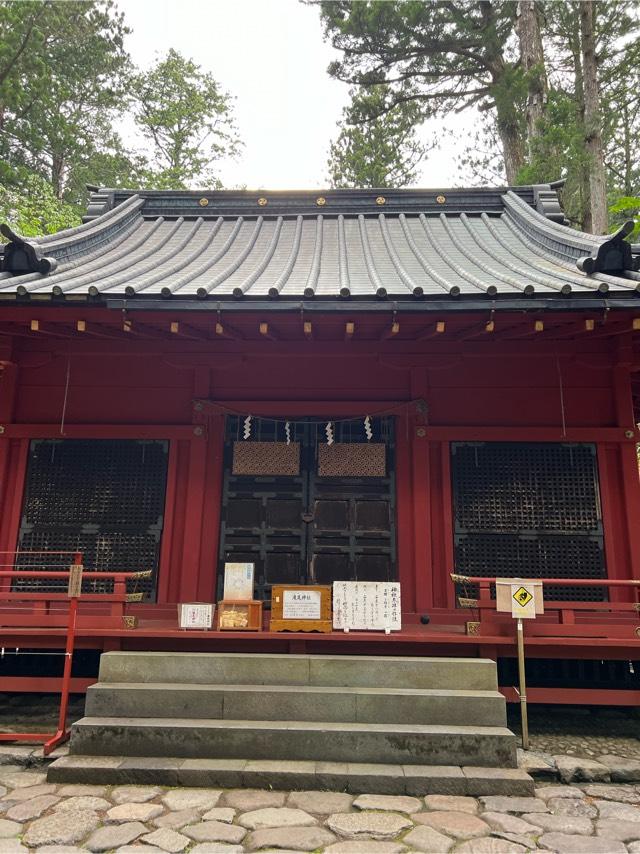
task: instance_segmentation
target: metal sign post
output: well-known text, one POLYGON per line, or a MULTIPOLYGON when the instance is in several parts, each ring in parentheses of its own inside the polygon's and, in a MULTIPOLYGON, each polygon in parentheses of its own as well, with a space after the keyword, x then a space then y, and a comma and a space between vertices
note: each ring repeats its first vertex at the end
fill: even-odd
POLYGON ((520 700, 522 735, 522 746, 526 751, 529 747, 528 715, 526 691, 525 656, 523 619, 535 619, 536 615, 544 612, 542 583, 538 581, 526 581, 519 579, 496 580, 496 606, 498 611, 510 611, 512 616, 516 621, 519 686, 518 694, 520 700))
POLYGON ((524 750, 528 750, 529 746, 528 717, 526 690, 525 661, 523 623, 521 618, 517 618, 517 638, 518 660, 519 682, 519 692, 521 716, 522 740, 522 746, 524 750))

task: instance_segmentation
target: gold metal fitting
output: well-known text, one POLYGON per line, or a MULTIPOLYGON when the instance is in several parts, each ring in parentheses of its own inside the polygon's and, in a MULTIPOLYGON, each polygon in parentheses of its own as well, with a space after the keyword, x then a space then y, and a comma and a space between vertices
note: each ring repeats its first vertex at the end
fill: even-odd
POLYGON ((439 204, 445 204, 446 202, 446 197, 441 194, 436 197, 436 202, 439 204))
POLYGON ((138 622, 138 618, 134 616, 126 615, 122 616, 123 627, 129 629, 133 629, 137 628, 138 622))
POLYGON ((465 608, 477 608, 479 603, 478 599, 462 597, 458 597, 458 603, 460 607, 465 608))
POLYGON ((208 206, 209 202, 210 201, 206 198, 204 197, 199 199, 199 204, 201 207, 205 207, 208 206))
POLYGON ((152 577, 152 570, 145 571, 139 571, 132 574, 133 579, 147 579, 152 577))
POLYGON ((318 206, 322 206, 326 205, 326 198, 321 196, 316 199, 316 203, 318 206))
POLYGON ((466 623, 466 635, 479 635, 480 631, 480 622, 474 621, 470 621, 466 623))
POLYGON ((143 598, 144 594, 143 592, 139 592, 135 593, 126 593, 126 602, 141 602, 143 598))
POLYGON ((416 430, 416 436, 420 438, 424 438, 426 435, 426 429, 423 427, 418 427, 416 430))
POLYGON ((635 635, 638 637, 640 637, 640 627, 637 627, 634 631, 635 635))
POLYGON ((630 439, 634 438, 635 434, 633 430, 626 430, 624 436, 625 434, 625 438, 630 439))
POLYGON ((260 197, 259 199, 258 197, 258 205, 262 207, 267 205, 268 204, 268 200, 264 197, 260 197))
POLYGON ((470 582, 472 581, 471 577, 454 573, 450 573, 450 577, 453 582, 470 582))
POLYGON ((383 196, 378 196, 375 201, 377 205, 381 206, 385 204, 387 199, 383 196))
POLYGON ((5 427, 1 425, 0 426, 0 435, 4 434, 5 432, 5 427))
POLYGON ((193 431, 194 435, 198 437, 202 436, 204 432, 204 430, 202 426, 196 426, 193 431))

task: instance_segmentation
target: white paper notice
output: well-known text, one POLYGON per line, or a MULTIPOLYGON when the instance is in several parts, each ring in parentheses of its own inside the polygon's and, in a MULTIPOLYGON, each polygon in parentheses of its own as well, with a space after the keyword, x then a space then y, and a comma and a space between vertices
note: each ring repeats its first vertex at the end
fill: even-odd
POLYGON ((341 581, 333 583, 333 628, 344 630, 383 630, 399 631, 401 627, 401 611, 400 584, 396 582, 354 582, 341 581))
POLYGON ((234 563, 226 562, 224 569, 224 589, 223 598, 226 600, 253 600, 254 573, 254 563, 234 563))
POLYGON ((208 629, 212 628, 214 607, 213 604, 203 603, 180 604, 180 629, 208 629))
POLYGON ((319 591, 284 590, 283 595, 283 619, 317 620, 321 619, 321 595, 319 591))

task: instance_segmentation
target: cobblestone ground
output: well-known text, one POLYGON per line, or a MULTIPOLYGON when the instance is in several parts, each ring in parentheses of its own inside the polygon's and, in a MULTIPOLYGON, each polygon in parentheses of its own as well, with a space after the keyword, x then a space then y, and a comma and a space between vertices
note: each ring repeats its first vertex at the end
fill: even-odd
MULTIPOLYGON (((532 748, 552 754, 566 753, 570 755, 593 757, 603 754, 614 754, 640 760, 640 715, 636 708, 616 708, 593 706, 589 707, 533 705, 529 707, 530 742, 532 748)), ((520 712, 517 706, 511 704, 508 708, 508 726, 520 736, 520 712)))
POLYGON ((482 798, 430 795, 423 798, 322 792, 282 792, 266 790, 177 789, 147 786, 47 785, 44 770, 16 765, 0 765, 0 854, 79 854, 83 851, 128 854, 247 852, 329 852, 333 854, 399 854, 406 851, 463 854, 519 854, 534 850, 581 854, 620 854, 640 852, 640 785, 591 782, 567 785, 555 781, 537 786, 534 797, 491 796, 482 798))

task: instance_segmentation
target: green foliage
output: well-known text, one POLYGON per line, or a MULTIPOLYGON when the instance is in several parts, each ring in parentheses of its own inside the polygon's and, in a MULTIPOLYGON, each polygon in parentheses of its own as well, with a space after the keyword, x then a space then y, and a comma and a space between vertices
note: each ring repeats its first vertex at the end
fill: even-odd
POLYGON ((77 173, 88 166, 94 156, 103 155, 117 138, 112 129, 117 116, 123 109, 130 66, 123 40, 128 31, 111 0, 68 0, 64 2, 8 2, 0 4, 0 98, 2 105, 0 144, 0 157, 13 168, 24 167, 48 180, 57 198, 73 203, 82 202, 84 195, 77 173))
POLYGON ((232 114, 232 98, 222 90, 211 74, 203 72, 200 67, 173 49, 151 69, 135 77, 132 86, 136 122, 144 137, 152 144, 153 160, 149 176, 155 187, 166 189, 181 189, 197 180, 218 188, 222 185, 212 167, 218 159, 238 154, 240 144, 232 114))
MULTIPOLYGON (((384 111, 405 103, 417 103, 423 118, 455 112, 475 106, 493 117, 502 148, 508 178, 522 165, 524 154, 522 100, 526 93, 526 82, 510 44, 514 29, 516 2, 453 0, 449 2, 423 2, 419 0, 320 0, 319 7, 326 34, 335 48, 342 52, 341 58, 330 65, 329 72, 336 78, 366 89, 384 83, 389 93, 384 111)), ((368 119, 376 119, 382 112, 373 108, 368 119)))
MULTIPOLYGON (((551 86, 540 138, 533 141, 531 158, 518 175, 518 183, 536 183, 565 178, 565 185, 561 192, 564 209, 570 222, 581 229, 587 223, 589 159, 585 149, 584 109, 579 18, 580 3, 553 0, 545 4, 545 25, 544 36, 546 60, 551 86)), ((601 105, 602 134, 610 200, 640 194, 640 164, 637 153, 640 149, 640 51, 638 9, 637 4, 623 0, 599 0, 595 6, 601 105)))
POLYGON ((1 174, 0 191, 0 221, 7 222, 19 233, 27 237, 53 233, 63 229, 79 225, 81 221, 81 214, 78 208, 59 200, 55 195, 50 183, 44 178, 25 169, 20 169, 10 177, 5 173, 1 174))
POLYGON ((344 109, 337 138, 331 143, 328 162, 329 178, 332 187, 404 187, 415 181, 417 174, 417 168, 428 148, 419 141, 416 128, 421 122, 420 106, 415 102, 400 103, 387 110, 389 92, 386 86, 377 85, 360 92, 352 92, 352 103, 344 109), (370 122, 365 121, 368 115, 377 115, 370 122))
POLYGON ((632 242, 637 241, 640 236, 640 197, 622 197, 609 207, 609 212, 614 215, 615 222, 612 226, 613 231, 626 220, 631 219, 635 221, 635 228, 630 234, 627 239, 632 242))

